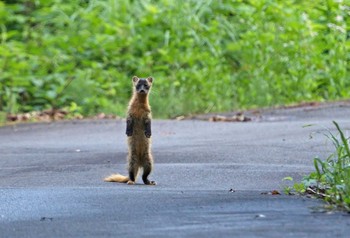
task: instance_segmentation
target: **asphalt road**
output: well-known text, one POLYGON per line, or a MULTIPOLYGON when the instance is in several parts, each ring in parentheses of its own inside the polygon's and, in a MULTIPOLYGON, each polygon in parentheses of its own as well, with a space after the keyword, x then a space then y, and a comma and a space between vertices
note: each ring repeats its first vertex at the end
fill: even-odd
POLYGON ((106 120, 100 121, 59 122, 44 124, 24 124, 0 128, 0 237, 235 237, 347 237, 350 231, 350 215, 342 212, 325 212, 322 201, 299 196, 271 195, 265 193, 274 190, 282 191, 287 182, 281 180, 289 175, 297 181, 314 169, 312 163, 315 156, 324 158, 334 149, 323 134, 327 128, 333 129, 331 121, 335 120, 346 130, 350 130, 350 105, 345 104, 260 112, 259 119, 248 122, 211 122, 195 120, 174 121, 168 120, 153 120, 153 150, 156 166, 150 178, 158 182, 157 186, 143 186, 140 179, 135 186, 102 182, 104 177, 115 172, 126 174, 126 150, 125 121, 106 120), (310 124, 314 126, 303 127, 310 124))

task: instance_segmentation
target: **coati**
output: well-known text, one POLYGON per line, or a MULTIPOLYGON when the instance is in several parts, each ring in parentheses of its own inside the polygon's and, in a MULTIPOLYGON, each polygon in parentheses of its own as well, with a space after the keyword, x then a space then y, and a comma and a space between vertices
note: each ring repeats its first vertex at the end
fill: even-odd
POLYGON ((138 174, 139 168, 143 168, 142 181, 147 185, 156 185, 156 181, 150 181, 148 177, 152 170, 153 166, 153 158, 151 152, 151 110, 148 98, 153 81, 153 77, 143 78, 139 78, 135 75, 132 79, 133 85, 133 95, 129 103, 126 122, 126 134, 128 137, 128 170, 129 176, 125 176, 118 174, 113 174, 110 176, 105 178, 104 181, 111 182, 117 182, 130 184, 134 184, 138 174))

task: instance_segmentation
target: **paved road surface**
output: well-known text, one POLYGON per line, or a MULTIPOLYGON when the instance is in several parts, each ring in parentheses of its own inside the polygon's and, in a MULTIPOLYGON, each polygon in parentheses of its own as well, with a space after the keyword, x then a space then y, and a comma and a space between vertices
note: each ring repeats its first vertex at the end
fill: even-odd
POLYGON ((163 120, 153 120, 153 148, 155 160, 155 171, 150 177, 158 182, 158 186, 145 186, 140 183, 134 186, 103 182, 102 178, 114 172, 126 173, 125 164, 126 151, 125 122, 112 120, 98 121, 61 122, 45 124, 25 124, 0 128, 0 237, 235 237, 347 237, 350 231, 350 215, 337 212, 322 212, 322 201, 296 196, 261 194, 275 189, 281 191, 287 183, 281 180, 289 175, 296 180, 313 170, 312 160, 316 155, 325 158, 332 150, 332 146, 322 134, 329 128, 333 128, 331 121, 336 119, 344 129, 350 129, 350 106, 346 103, 340 105, 322 106, 262 112, 261 120, 244 123, 211 122, 194 120, 177 121, 163 120), (316 124, 310 127, 302 127, 309 124, 316 124))

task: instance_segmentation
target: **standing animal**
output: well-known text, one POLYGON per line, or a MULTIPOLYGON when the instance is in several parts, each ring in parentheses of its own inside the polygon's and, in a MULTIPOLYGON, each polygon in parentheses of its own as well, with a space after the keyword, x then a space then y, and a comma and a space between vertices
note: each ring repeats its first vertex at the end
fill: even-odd
POLYGON ((104 181, 111 182, 117 182, 130 184, 135 184, 136 179, 140 168, 143 168, 142 181, 147 185, 156 185, 156 181, 150 181, 148 177, 152 171, 153 165, 153 158, 151 152, 151 109, 148 98, 153 81, 153 77, 143 78, 139 78, 135 75, 132 79, 133 87, 133 94, 128 107, 126 123, 126 134, 128 137, 128 155, 127 159, 128 163, 128 176, 124 176, 119 174, 113 174, 110 176, 105 178, 104 181))

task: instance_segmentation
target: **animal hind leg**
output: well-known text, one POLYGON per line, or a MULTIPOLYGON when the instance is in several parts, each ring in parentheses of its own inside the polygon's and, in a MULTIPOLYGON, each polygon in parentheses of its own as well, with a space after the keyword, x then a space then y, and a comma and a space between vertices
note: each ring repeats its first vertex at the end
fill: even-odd
POLYGON ((152 157, 149 155, 147 155, 146 161, 147 161, 143 166, 143 172, 142 179, 144 183, 144 184, 149 185, 156 185, 156 182, 154 181, 150 181, 148 178, 149 174, 152 172, 153 164, 152 157))
POLYGON ((130 185, 136 184, 135 183, 138 173, 139 167, 136 163, 135 164, 133 160, 130 160, 129 165, 128 171, 129 173, 129 181, 126 183, 130 185))

